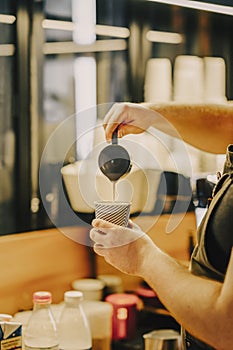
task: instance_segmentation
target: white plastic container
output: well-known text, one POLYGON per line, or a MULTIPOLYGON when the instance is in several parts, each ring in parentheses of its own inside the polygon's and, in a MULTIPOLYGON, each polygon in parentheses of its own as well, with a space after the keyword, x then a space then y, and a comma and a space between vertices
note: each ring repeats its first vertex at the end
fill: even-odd
POLYGON ((64 299, 65 303, 60 315, 58 322, 59 350, 88 350, 92 348, 92 340, 89 322, 83 308, 82 302, 83 298, 82 292, 78 291, 67 291, 64 295, 64 299))
POLYGON ((72 282, 72 288, 75 290, 80 291, 84 294, 83 295, 84 300, 93 300, 98 301, 102 300, 103 294, 103 290, 105 286, 104 282, 100 280, 93 278, 81 278, 83 279, 76 280, 72 282))
POLYGON ((53 315, 51 309, 50 305, 52 300, 51 293, 46 291, 42 291, 33 293, 33 299, 34 307, 25 330, 24 335, 24 350, 43 349, 58 350, 58 337, 56 323, 53 315))
POLYGON ((89 321, 92 337, 92 350, 111 350, 112 330, 112 320, 113 308, 111 304, 103 301, 84 301, 83 306, 85 312, 89 321))

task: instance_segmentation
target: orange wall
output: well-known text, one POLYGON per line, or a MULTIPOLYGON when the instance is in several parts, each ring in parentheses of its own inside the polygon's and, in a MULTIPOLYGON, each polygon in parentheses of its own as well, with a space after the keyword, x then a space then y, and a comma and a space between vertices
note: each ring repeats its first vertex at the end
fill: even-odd
MULTIPOLYGON (((89 277, 93 275, 93 266, 92 249, 84 245, 79 244, 68 238, 57 229, 51 229, 47 230, 43 230, 4 236, 0 237, 0 313, 8 313, 13 314, 20 310, 25 310, 31 308, 32 304, 32 295, 35 290, 48 290, 52 292, 54 303, 62 301, 64 291, 71 288, 70 283, 75 279, 82 277, 89 277)), ((88 234, 87 228, 69 228, 70 232, 80 233, 84 235, 88 234)))

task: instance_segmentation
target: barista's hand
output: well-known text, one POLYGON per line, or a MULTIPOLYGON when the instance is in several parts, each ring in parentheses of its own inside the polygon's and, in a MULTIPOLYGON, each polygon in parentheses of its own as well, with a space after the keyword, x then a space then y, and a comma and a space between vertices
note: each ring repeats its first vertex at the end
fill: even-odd
POLYGON ((115 103, 111 108, 106 115, 104 119, 103 125, 105 129, 106 139, 110 141, 112 137, 112 134, 118 126, 118 136, 122 137, 128 134, 137 134, 141 133, 146 130, 151 126, 156 115, 156 112, 153 111, 146 107, 141 104, 131 103, 115 103))
POLYGON ((95 219, 92 223, 93 227, 90 232, 91 239, 95 242, 94 247, 94 251, 99 255, 103 256, 107 262, 125 273, 139 276, 143 274, 143 264, 144 260, 148 255, 151 248, 153 251, 154 244, 148 236, 135 224, 130 221, 128 227, 122 227, 100 219, 95 219))

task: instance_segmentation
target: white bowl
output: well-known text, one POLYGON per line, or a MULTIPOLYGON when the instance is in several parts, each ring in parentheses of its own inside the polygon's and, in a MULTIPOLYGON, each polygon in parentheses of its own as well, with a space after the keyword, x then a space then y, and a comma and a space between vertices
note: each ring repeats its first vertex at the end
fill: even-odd
MULTIPOLYGON (((94 213, 94 202, 100 200, 113 200, 113 190, 112 183, 100 172, 96 174, 88 164, 89 160, 85 160, 64 166, 61 171, 71 206, 74 211, 84 213, 94 213)), ((143 211, 148 213, 153 210, 157 199, 157 192, 161 174, 161 171, 156 169, 141 169, 134 165, 133 166, 131 172, 125 177, 119 180, 116 185, 116 191, 118 195, 117 201, 122 201, 131 202, 130 214, 131 214, 143 211)))

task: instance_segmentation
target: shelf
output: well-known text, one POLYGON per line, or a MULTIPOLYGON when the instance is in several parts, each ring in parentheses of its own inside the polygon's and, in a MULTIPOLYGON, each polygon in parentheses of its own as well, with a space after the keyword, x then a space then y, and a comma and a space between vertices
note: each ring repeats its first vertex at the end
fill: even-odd
POLYGON ((45 55, 56 54, 68 54, 97 52, 112 51, 123 51, 127 49, 127 41, 124 39, 114 39, 112 40, 97 40, 94 44, 88 45, 79 45, 72 42, 66 41, 68 42, 48 42, 44 44, 43 48, 43 52, 45 55))

